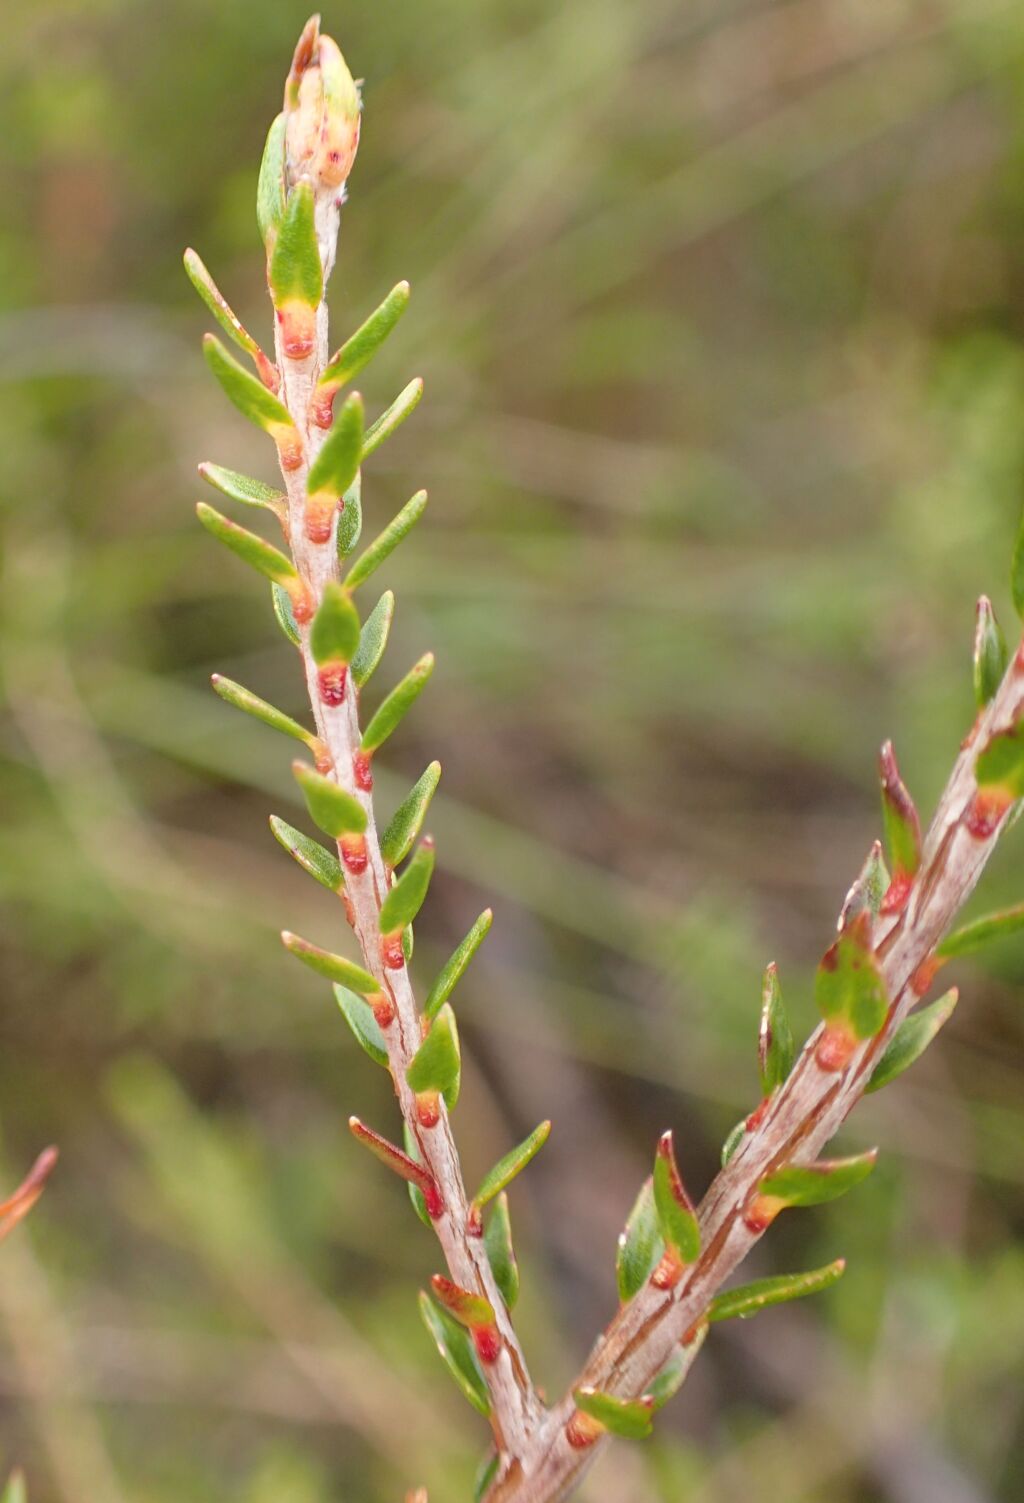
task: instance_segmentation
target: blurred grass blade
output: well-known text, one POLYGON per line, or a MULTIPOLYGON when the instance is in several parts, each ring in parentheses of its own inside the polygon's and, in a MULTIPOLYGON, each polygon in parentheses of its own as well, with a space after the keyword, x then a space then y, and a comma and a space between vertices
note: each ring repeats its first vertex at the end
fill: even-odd
POLYGON ((387 643, 393 618, 395 599, 393 592, 389 590, 382 595, 362 626, 359 645, 351 663, 352 678, 358 687, 362 687, 369 681, 382 659, 387 643))
POLYGON ((423 393, 423 378, 415 378, 403 390, 387 410, 367 429, 362 446, 362 460, 369 458, 402 424, 412 413, 418 405, 423 393))
POLYGON ((433 653, 427 652, 415 665, 385 699, 371 719, 362 737, 361 750, 366 754, 372 754, 389 738, 419 696, 433 672, 435 661, 433 653))
POLYGON ((934 1002, 917 1011, 902 1022, 875 1068, 865 1089, 866 1093, 877 1091, 908 1069, 924 1052, 953 1013, 958 1001, 958 990, 954 987, 934 1002))
MULTIPOLYGON (((384 863, 393 869, 405 859, 419 834, 441 774, 441 765, 436 760, 429 765, 395 813, 381 838, 381 851, 384 863)), ((424 1009, 426 1016, 431 1017, 446 998, 442 997, 432 1010, 429 997, 424 1009)))
MULTIPOLYGON (((449 958, 438 975, 426 999, 423 1010, 426 1017, 432 1017, 449 998, 492 925, 493 911, 487 908, 477 919, 471 929, 449 958)), ((435 766, 440 772, 440 763, 435 766)))
POLYGON ((427 505, 428 493, 422 489, 412 497, 384 530, 369 545, 349 569, 346 578, 348 588, 354 590, 367 580, 395 549, 419 519, 427 505))
POLYGON ((709 1324, 735 1318, 746 1319, 769 1307, 806 1297, 829 1288, 841 1278, 845 1270, 845 1260, 839 1259, 824 1267, 807 1273, 769 1277, 728 1291, 715 1297, 708 1308, 706 1318, 709 1324))

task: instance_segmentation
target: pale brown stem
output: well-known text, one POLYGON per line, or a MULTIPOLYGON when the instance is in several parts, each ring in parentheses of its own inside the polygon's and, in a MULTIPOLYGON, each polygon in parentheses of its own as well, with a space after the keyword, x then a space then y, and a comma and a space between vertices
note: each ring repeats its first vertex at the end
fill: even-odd
MULTIPOLYGON (((428 1130, 419 1123, 414 1094, 406 1084, 405 1072, 422 1039, 421 1020, 407 968, 387 969, 381 959, 379 911, 390 880, 381 852, 372 796, 357 786, 352 762, 360 744, 358 692, 350 677, 343 704, 331 707, 321 702, 316 665, 309 647, 309 625, 300 625, 301 650, 310 701, 319 736, 328 749, 333 765, 329 775, 361 802, 367 814, 365 872, 345 872, 345 891, 351 907, 351 921, 365 964, 395 1005, 395 1019, 385 1031, 389 1064, 401 1112, 440 1191, 445 1212, 432 1221, 452 1279, 463 1288, 483 1295, 494 1309, 501 1342, 497 1360, 486 1365, 485 1376, 492 1401, 492 1425, 503 1468, 527 1450, 542 1418, 542 1406, 533 1388, 517 1338, 492 1273, 481 1239, 467 1232, 468 1199, 445 1105, 440 1102, 440 1121, 428 1130)), ((303 466, 283 473, 288 495, 288 528, 294 562, 318 603, 328 582, 341 576, 335 544, 314 544, 305 535, 303 522, 308 468, 327 433, 310 420, 310 396, 328 356, 327 308, 322 303, 317 315, 317 348, 310 358, 296 362, 285 355, 279 333, 276 339, 277 360, 282 374, 281 395, 303 439, 306 451, 303 466)), ((328 271, 333 260, 333 239, 327 249, 321 234, 321 253, 328 271)))
POLYGON ((874 933, 889 996, 894 1000, 885 1028, 877 1037, 860 1046, 842 1073, 825 1072, 814 1057, 822 1028, 811 1036, 786 1083, 776 1093, 757 1127, 745 1137, 734 1158, 713 1182, 699 1209, 703 1252, 681 1282, 667 1294, 649 1285, 615 1315, 565 1397, 546 1415, 517 1464, 486 1493, 486 1503, 554 1503, 570 1492, 607 1441, 607 1435, 585 1451, 574 1450, 566 1441, 566 1428, 574 1412, 572 1390, 584 1384, 624 1397, 641 1395, 684 1337, 698 1325, 715 1293, 760 1237, 744 1223, 744 1214, 765 1175, 784 1164, 812 1162, 835 1134, 863 1092, 878 1056, 919 999, 911 984, 975 886, 1010 813, 990 833, 980 836, 968 828, 967 816, 977 790, 973 769, 978 747, 984 747, 993 733, 1012 727, 1024 708, 1024 643, 997 692, 964 743, 925 840, 921 866, 903 913, 880 921, 874 933))

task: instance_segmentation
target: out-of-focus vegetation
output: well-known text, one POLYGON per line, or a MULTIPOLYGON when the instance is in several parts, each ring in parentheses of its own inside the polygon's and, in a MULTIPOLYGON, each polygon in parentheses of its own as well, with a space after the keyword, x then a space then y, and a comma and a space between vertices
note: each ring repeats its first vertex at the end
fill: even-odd
MULTIPOLYGON (((331 297, 339 338, 403 275, 413 280, 413 307, 363 386, 372 416, 413 373, 427 378, 427 402, 375 465, 363 505, 379 523, 422 482, 432 508, 388 573, 399 597, 391 676, 433 645, 440 668, 379 780, 385 802, 435 754, 446 769, 432 818, 441 867, 416 935, 420 985, 486 900, 498 917, 460 1001, 469 1068, 457 1125, 471 1179, 544 1115, 556 1120, 551 1142, 512 1195, 525 1284, 521 1322, 536 1377, 557 1393, 615 1303, 614 1240, 662 1128, 673 1125, 689 1185, 704 1188, 728 1127, 755 1102, 759 971, 774 956, 799 1023, 811 1027, 809 980, 844 891, 878 828, 873 755, 887 733, 926 812, 970 722, 973 601, 985 589, 1011 627, 1006 574, 1024 472, 1024 11, 1011 0, 387 0, 349 1, 324 17, 365 84, 366 119, 331 297)), ((298 818, 285 748, 209 692, 214 668, 301 713, 298 667, 257 586, 195 527, 196 460, 208 458, 273 477, 269 448, 215 400, 196 343, 206 322, 179 264, 193 242, 252 328, 268 326, 252 191, 262 141, 305 8, 291 0, 6 0, 0 68, 0 444, 4 493, 0 725, 3 1183, 55 1139, 62 1162, 34 1217, 0 1249, 0 1453, 27 1468, 33 1503, 310 1503, 396 1499, 411 1482, 430 1483, 432 1503, 465 1500, 484 1436, 444 1377, 416 1314, 415 1292, 438 1264, 404 1194, 347 1137, 347 1114, 391 1122, 388 1082, 358 1052, 323 985, 291 965, 275 939, 281 925, 336 942, 337 912, 288 862, 266 828, 268 812, 298 818)), ((846 1202, 783 1219, 760 1251, 755 1274, 849 1258, 846 1280, 817 1301, 714 1333, 685 1391, 643 1447, 618 1446, 588 1491, 616 1503, 978 1503, 1024 1491, 1024 942, 958 968, 965 1001, 924 1063, 858 1113, 846 1142, 886 1149, 873 1181, 846 1202)), ((1019 830, 986 879, 983 906, 1024 897, 1019 830)))

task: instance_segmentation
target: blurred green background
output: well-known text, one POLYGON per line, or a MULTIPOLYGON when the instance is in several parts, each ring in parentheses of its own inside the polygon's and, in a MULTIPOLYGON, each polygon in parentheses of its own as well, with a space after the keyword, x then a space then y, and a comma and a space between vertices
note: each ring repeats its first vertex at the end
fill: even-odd
MULTIPOLYGON (((810 978, 845 890, 879 828, 873 756, 890 733, 923 812, 931 808, 971 717, 973 600, 987 590, 1013 634, 1006 580, 1024 469, 1024 9, 1008 0, 348 0, 323 15, 365 85, 366 118, 330 301, 339 339, 406 275, 412 311, 360 384, 374 414, 416 373, 428 400, 369 469, 363 496, 372 529, 424 483, 432 508, 387 572, 399 606, 379 693, 430 645, 440 666, 377 781, 385 811, 433 755, 446 769, 431 819, 442 866, 416 937, 419 984, 488 901, 496 927, 460 992, 468 1076, 456 1123, 470 1179, 547 1114, 553 1139, 511 1196, 525 1288, 520 1320, 535 1378, 556 1395, 614 1307, 614 1241, 662 1129, 673 1125, 690 1187, 704 1189, 729 1126, 755 1103, 760 968, 775 957, 800 1032, 811 1027, 810 978)), ((207 321, 180 268, 191 242, 257 335, 269 326, 253 207, 255 169, 305 7, 290 0, 6 0, 0 72, 0 458, 3 556, 0 734, 3 1180, 12 1186, 44 1142, 61 1144, 59 1171, 31 1220, 0 1249, 0 1459, 27 1467, 34 1503, 384 1503, 427 1483, 432 1503, 463 1503, 486 1438, 437 1363, 414 1303, 438 1256, 403 1193, 347 1136, 349 1112, 394 1130, 389 1085, 357 1050, 323 985, 280 951, 280 926, 336 944, 339 914, 274 844, 266 815, 299 819, 287 745, 218 702, 207 683, 214 668, 301 714, 302 681, 258 585, 194 525, 202 458, 273 477, 273 452, 216 395, 197 349, 207 321)), ((652 1443, 612 1451, 586 1493, 613 1503, 1010 1503, 1024 1495, 1024 942, 960 967, 961 1011, 914 1075, 858 1112, 845 1143, 886 1148, 872 1182, 836 1207, 784 1219, 757 1253, 756 1274, 849 1258, 847 1279, 825 1297, 716 1334, 652 1443)), ((1024 897, 1019 830, 988 875, 975 908, 1024 897)))

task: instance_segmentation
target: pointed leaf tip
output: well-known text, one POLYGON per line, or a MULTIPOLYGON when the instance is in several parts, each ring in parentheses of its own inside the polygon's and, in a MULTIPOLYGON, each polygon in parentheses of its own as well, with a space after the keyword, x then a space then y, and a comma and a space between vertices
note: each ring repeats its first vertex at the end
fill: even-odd
POLYGON ((620 1301, 625 1304, 634 1297, 645 1285, 664 1254, 666 1244, 661 1234, 654 1198, 653 1177, 648 1177, 641 1189, 618 1240, 616 1263, 616 1275, 620 1301))
POLYGON ((348 591, 336 581, 329 581, 324 588, 320 604, 310 628, 310 650, 317 667, 336 664, 349 665, 358 650, 360 638, 360 621, 348 591))
POLYGON ((380 909, 380 928, 383 935, 392 934, 403 929, 414 920, 426 897, 435 864, 435 853, 434 842, 426 836, 398 879, 386 894, 380 909))
POLYGON ((442 1095, 449 1110, 453 1110, 458 1098, 461 1072, 461 1055, 455 1015, 447 1003, 439 1012, 406 1071, 406 1080, 411 1089, 418 1094, 435 1093, 442 1095))
POLYGON ((303 794, 310 816, 322 831, 336 839, 346 834, 362 834, 367 828, 367 814, 362 804, 351 794, 304 762, 297 761, 292 764, 292 770, 303 794))
POLYGON ((371 719, 362 737, 361 748, 365 754, 372 754, 390 737, 424 689, 432 674, 435 663, 434 654, 428 652, 414 666, 385 699, 371 719))
POLYGON ((418 1299, 421 1317, 438 1350, 443 1362, 465 1398, 485 1418, 491 1414, 491 1405, 486 1382, 471 1340, 464 1329, 452 1316, 422 1291, 418 1299))
MULTIPOLYGON (((493 911, 485 908, 468 933, 442 968, 431 988, 424 1005, 424 1012, 427 1017, 433 1017, 451 995, 492 925, 493 911)), ((440 764, 432 764, 437 767, 440 774, 440 764)))
POLYGON ((655 1161, 653 1180, 654 1199, 660 1232, 668 1251, 678 1263, 685 1266, 694 1262, 700 1254, 700 1233, 696 1212, 683 1184, 675 1158, 672 1133, 670 1129, 664 1133, 659 1141, 655 1161))
POLYGON ((806 1297, 829 1288, 841 1278, 846 1268, 845 1259, 839 1259, 822 1268, 806 1273, 769 1277, 728 1291, 715 1297, 708 1309, 706 1320, 713 1323, 735 1318, 746 1319, 759 1313, 768 1307, 806 1297))
POLYGON ((359 965, 345 958, 322 949, 288 930, 281 931, 281 942, 288 951, 312 970, 364 996, 376 995, 380 990, 380 985, 374 976, 359 965))
POLYGON ((529 1136, 498 1161, 483 1179, 472 1203, 477 1212, 502 1191, 528 1164, 548 1139, 552 1125, 550 1119, 540 1123, 529 1136))
POLYGON ((390 406, 366 431, 362 448, 362 458, 365 462, 405 421, 417 407, 423 394, 424 384, 422 378, 417 377, 409 383, 390 406))
POLYGON ((520 1284, 518 1267, 512 1240, 508 1196, 504 1191, 497 1196, 484 1233, 484 1247, 497 1285, 507 1308, 511 1311, 517 1302, 520 1284))
MULTIPOLYGON (((894 889, 898 888, 901 899, 905 901, 909 886, 919 867, 921 856, 921 833, 919 817, 914 803, 901 778, 892 742, 887 740, 882 746, 879 757, 879 768, 883 814, 883 823, 894 889)), ((883 910, 893 905, 892 898, 896 895, 891 891, 883 905, 883 910)))
MULTIPOLYGON (((390 868, 396 867, 407 857, 420 832, 441 775, 441 764, 435 760, 426 769, 396 811, 381 838, 381 851, 384 862, 390 868)), ((434 995, 433 990, 424 1007, 426 1017, 432 1017, 440 1005, 430 1006, 434 995)))
POLYGON ((427 490, 419 490, 405 505, 382 532, 375 538, 352 564, 346 576, 346 585, 353 591, 366 581, 386 560, 408 534, 422 515, 427 505, 428 495, 427 490))
POLYGON ((762 1007, 758 1042, 761 1086, 766 1097, 783 1084, 791 1072, 795 1057, 795 1046, 779 983, 776 962, 771 962, 765 969, 762 985, 762 1007))
POLYGON ((877 1091, 900 1075, 918 1060, 954 1012, 959 996, 958 989, 954 987, 931 1004, 918 1010, 902 1022, 878 1062, 865 1089, 866 1093, 877 1091))
POLYGON ((330 891, 338 893, 343 885, 343 872, 338 858, 316 841, 293 827, 277 816, 271 816, 269 821, 272 832, 280 844, 293 858, 301 868, 330 891))
POLYGON ((995 694, 1006 670, 1008 659, 1006 642, 989 599, 983 595, 977 602, 973 660, 973 683, 976 702, 979 708, 983 708, 995 694))
POLYGON ((653 1429, 653 1400, 648 1396, 632 1400, 619 1398, 588 1386, 583 1386, 574 1390, 573 1397, 576 1408, 610 1432, 623 1438, 640 1439, 650 1436, 653 1429))

